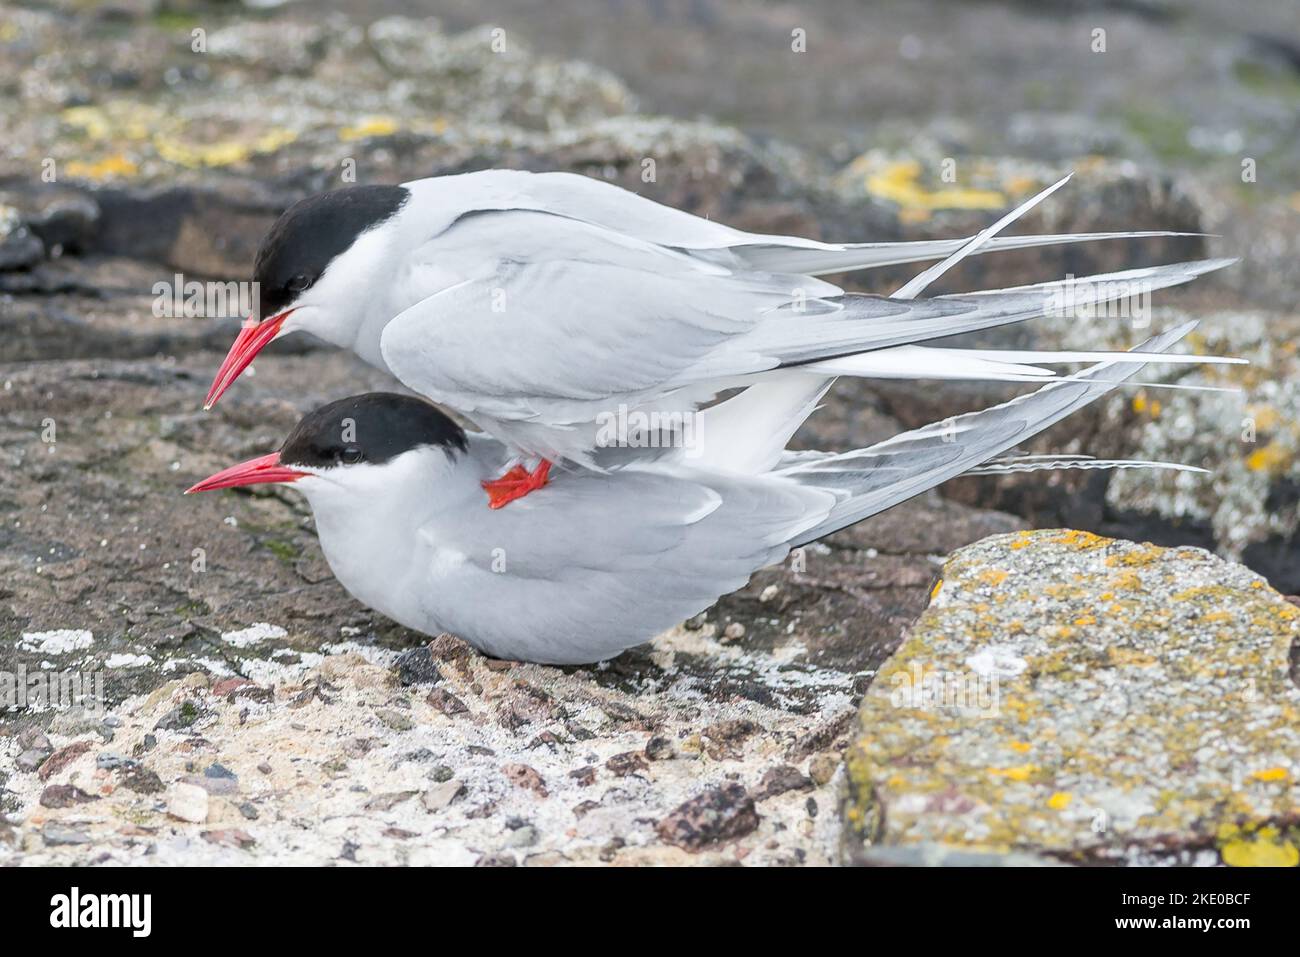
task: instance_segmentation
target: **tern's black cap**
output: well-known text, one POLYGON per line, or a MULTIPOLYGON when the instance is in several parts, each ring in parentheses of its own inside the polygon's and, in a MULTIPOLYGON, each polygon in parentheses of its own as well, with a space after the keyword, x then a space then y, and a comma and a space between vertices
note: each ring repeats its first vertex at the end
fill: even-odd
POLYGON ((359 235, 389 220, 409 198, 409 192, 402 186, 368 185, 349 187, 312 196, 295 203, 280 216, 260 245, 255 261, 254 278, 259 285, 261 318, 267 318, 282 310, 316 282, 332 260, 352 246, 359 235))
POLYGON ((421 399, 389 393, 369 393, 337 400, 307 414, 288 437, 280 453, 280 463, 321 468, 362 462, 382 464, 403 453, 422 446, 438 447, 450 452, 461 452, 467 448, 465 433, 455 422, 431 404, 421 399))

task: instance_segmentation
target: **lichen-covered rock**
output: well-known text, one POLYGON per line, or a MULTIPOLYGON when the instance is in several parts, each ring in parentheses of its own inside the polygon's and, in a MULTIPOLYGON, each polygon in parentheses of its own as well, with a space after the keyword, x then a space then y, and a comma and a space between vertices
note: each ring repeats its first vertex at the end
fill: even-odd
POLYGON ((1193 548, 1165 549, 1073 531, 1041 531, 997 536, 960 550, 948 561, 931 605, 863 698, 859 737, 847 756, 848 786, 845 816, 851 860, 893 859, 898 849, 930 846, 970 853, 1026 853, 1072 862, 1294 864, 1300 859, 1300 690, 1290 672, 1291 651, 1300 633, 1300 611, 1249 570, 1193 548))
POLYGON ((1206 530, 1220 554, 1244 561, 1286 592, 1300 592, 1300 399, 1300 362, 1294 344, 1300 326, 1295 317, 1255 312, 1220 312, 1204 317, 1192 341, 1196 352, 1239 356, 1249 360, 1249 366, 1220 366, 1188 371, 1177 379, 1178 384, 1240 389, 1240 394, 1191 391, 1149 390, 1133 394, 1128 400, 1137 416, 1132 453, 1143 458, 1189 462, 1211 470, 1206 478, 1162 471, 1117 473, 1106 488, 1106 503, 1117 511, 1149 516, 1206 530))

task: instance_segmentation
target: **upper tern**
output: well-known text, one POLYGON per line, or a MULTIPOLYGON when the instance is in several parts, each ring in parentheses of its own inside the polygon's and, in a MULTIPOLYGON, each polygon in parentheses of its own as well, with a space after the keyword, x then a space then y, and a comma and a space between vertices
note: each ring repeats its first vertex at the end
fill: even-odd
MULTIPOLYGON (((1229 260, 1190 262, 962 295, 915 298, 943 270, 967 255, 1080 241, 1180 234, 1132 232, 995 237, 995 233, 1065 182, 1058 182, 973 238, 941 241, 842 244, 744 232, 651 201, 621 188, 575 174, 494 170, 418 180, 398 186, 355 186, 303 199, 282 214, 260 246, 255 265, 260 320, 250 316, 214 379, 205 404, 210 408, 269 341, 303 329, 389 372, 408 388, 468 418, 508 447, 503 475, 482 481, 494 509, 545 484, 552 461, 599 469, 611 466, 606 447, 638 445, 617 423, 689 414, 725 390, 779 381, 776 398, 820 390, 834 375, 1039 381, 1059 377, 1040 364, 1092 361, 1100 354, 937 348, 916 343, 1099 304, 1184 282, 1229 260), (847 293, 817 275, 942 258, 890 297, 847 293)), ((1114 361, 1140 362, 1150 356, 1106 353, 1114 361)))
MULTIPOLYGON (((545 490, 501 511, 483 508, 481 484, 509 462, 513 450, 492 436, 465 432, 431 404, 413 397, 374 393, 336 401, 305 416, 279 451, 227 469, 191 487, 190 492, 269 482, 292 483, 310 502, 323 552, 337 578, 357 600, 426 635, 452 631, 492 656, 560 665, 604 660, 704 610, 722 595, 742 586, 756 569, 781 561, 792 549, 862 520, 958 475, 1051 468, 1130 467, 1161 463, 1093 460, 1084 456, 998 456, 1132 377, 1142 366, 1112 359, 998 405, 904 433, 870 447, 838 454, 785 451, 786 438, 814 409, 825 389, 751 389, 699 413, 707 422, 693 457, 680 448, 609 471, 575 470, 557 474, 545 490)), ((1132 355, 1161 354, 1195 327, 1191 322, 1143 342, 1132 355)))

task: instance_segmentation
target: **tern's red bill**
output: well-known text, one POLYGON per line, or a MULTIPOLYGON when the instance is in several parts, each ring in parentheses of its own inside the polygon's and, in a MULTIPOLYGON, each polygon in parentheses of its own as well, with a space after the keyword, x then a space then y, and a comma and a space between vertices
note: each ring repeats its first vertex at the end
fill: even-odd
POLYGON ((259 352, 278 335, 284 322, 294 310, 290 309, 259 322, 248 321, 241 329, 217 373, 206 397, 204 407, 209 410, 237 378, 253 361, 259 352))
POLYGON ((281 465, 278 452, 247 461, 218 472, 188 489, 185 494, 255 484, 292 482, 310 473, 303 472, 281 465))

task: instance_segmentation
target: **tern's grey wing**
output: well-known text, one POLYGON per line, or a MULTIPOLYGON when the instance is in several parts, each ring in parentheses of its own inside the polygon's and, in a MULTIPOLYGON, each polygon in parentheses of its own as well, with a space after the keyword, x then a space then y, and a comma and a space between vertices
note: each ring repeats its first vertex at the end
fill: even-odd
MULTIPOLYGON (((514 421, 591 422, 594 412, 583 404, 674 389, 683 373, 761 322, 766 313, 793 299, 839 295, 839 288, 811 278, 759 272, 740 272, 588 224, 530 211, 467 218, 412 255, 405 284, 412 290, 440 288, 393 318, 382 332, 381 351, 387 367, 410 388, 460 411, 514 421), (448 288, 443 281, 447 274, 464 277, 448 288)), ((773 367, 775 358, 736 362, 743 368, 773 367)))
POLYGON ((603 659, 641 642, 707 608, 718 597, 744 585, 753 571, 784 557, 789 539, 824 518, 835 501, 835 494, 780 480, 628 470, 609 475, 580 471, 560 474, 543 490, 498 510, 458 509, 420 529, 441 572, 439 588, 428 596, 428 614, 445 628, 469 636, 490 654, 553 663, 580 663, 603 659))
POLYGON ((1161 266, 1019 288, 918 300, 900 300, 871 296, 825 296, 824 285, 808 278, 760 273, 735 273, 577 224, 533 214, 525 214, 534 233, 528 259, 500 263, 500 270, 428 297, 397 316, 384 330, 381 346, 387 367, 409 388, 467 414, 560 427, 590 422, 602 411, 612 414, 622 403, 634 408, 681 390, 708 393, 771 370, 983 329, 1179 284, 1230 261, 1217 260, 1161 266))
MULTIPOLYGON (((426 200, 426 207, 439 210, 449 223, 462 216, 490 212, 533 211, 590 224, 666 248, 685 250, 745 269, 811 275, 940 259, 962 247, 966 239, 889 242, 831 243, 791 236, 750 233, 662 204, 607 182, 567 172, 536 173, 508 170, 491 170, 419 180, 403 185, 426 200)), ((998 237, 985 243, 978 253, 1105 240, 1189 235, 1181 232, 1120 232, 998 237)))

